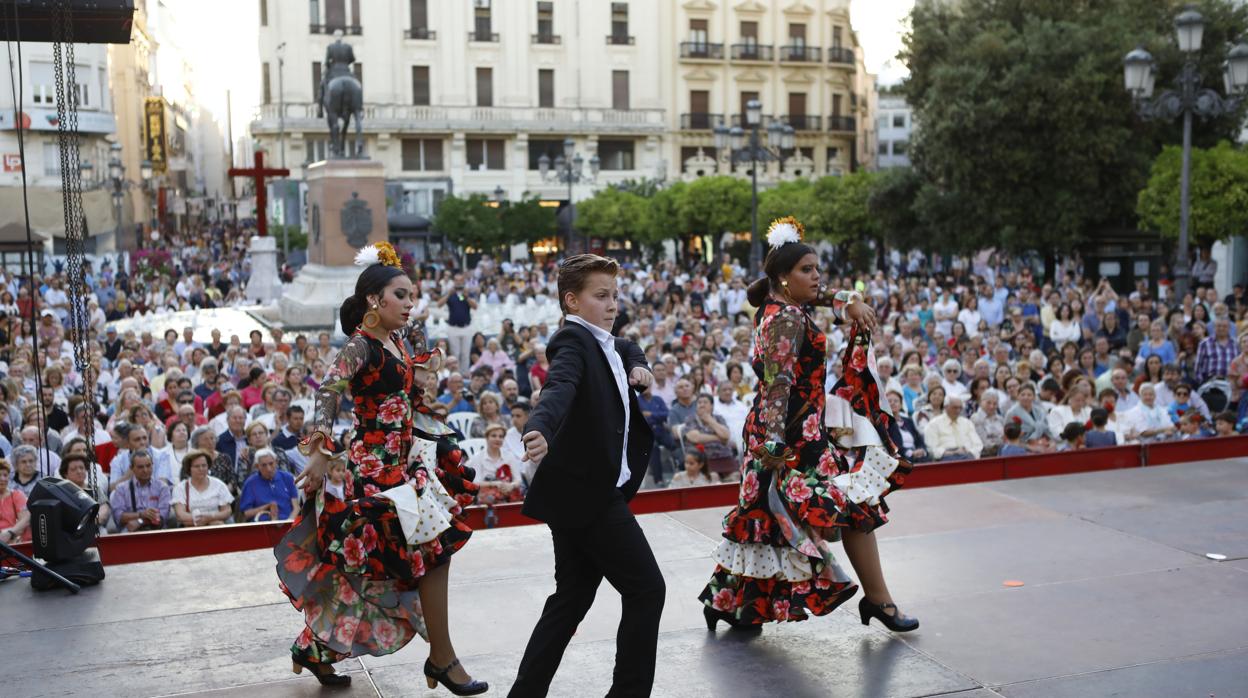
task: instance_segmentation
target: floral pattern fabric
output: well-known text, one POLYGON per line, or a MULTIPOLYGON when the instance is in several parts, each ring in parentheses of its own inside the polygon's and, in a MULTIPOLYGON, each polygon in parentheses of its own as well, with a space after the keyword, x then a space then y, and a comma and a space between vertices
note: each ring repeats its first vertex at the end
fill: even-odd
MULTIPOLYGON (((812 615, 827 615, 858 589, 839 567, 819 529, 873 530, 887 521, 882 494, 899 486, 910 464, 900 463, 887 476, 886 488, 851 498, 833 480, 869 467, 864 448, 842 449, 829 439, 824 424, 827 339, 802 308, 769 298, 755 315, 755 337, 752 367, 759 380, 759 389, 744 428, 745 453, 738 505, 725 516, 723 539, 716 553, 717 567, 699 598, 705 605, 729 615, 739 624, 754 625, 770 621, 801 621, 812 615), (756 454, 770 442, 784 446, 786 462, 778 471, 767 468, 756 454)), ((887 438, 887 414, 880 409, 880 389, 866 362, 869 337, 852 330, 838 393, 874 426, 891 454, 897 453, 887 438)), ((845 293, 822 293, 816 303, 833 307, 838 321, 844 321, 845 293)))
POLYGON ((327 439, 343 392, 349 390, 354 407, 354 432, 344 449, 349 471, 341 488, 326 486, 306 502, 291 528, 275 549, 281 586, 295 607, 303 612, 306 626, 291 647, 294 654, 316 662, 333 663, 350 656, 389 654, 403 647, 416 635, 426 637, 418 590, 419 579, 428 571, 444 563, 466 543, 472 531, 463 520, 463 507, 473 502, 477 490, 465 465, 466 455, 424 409, 421 388, 413 385, 413 359, 394 335, 403 355, 398 357, 375 338, 359 332, 348 341, 318 393, 315 427, 327 439), (446 501, 448 526, 430 541, 409 546, 393 501, 380 494, 402 485, 412 486, 422 501, 446 501), (408 463, 415 432, 437 443, 436 449, 417 449, 408 463), (446 497, 424 496, 430 488, 443 489, 454 499, 453 507, 446 497))

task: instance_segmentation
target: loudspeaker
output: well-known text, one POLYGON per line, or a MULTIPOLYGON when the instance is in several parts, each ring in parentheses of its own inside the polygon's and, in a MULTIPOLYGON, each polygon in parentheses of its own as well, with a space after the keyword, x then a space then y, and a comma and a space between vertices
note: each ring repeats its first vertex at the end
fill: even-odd
MULTIPOLYGON (((128 44, 131 39, 134 9, 134 0, 62 0, 67 4, 71 18, 73 43, 97 43, 128 44)), ((53 2, 49 0, 0 0, 0 37, 9 41, 20 40, 24 42, 53 42, 58 38, 53 29, 53 2)))

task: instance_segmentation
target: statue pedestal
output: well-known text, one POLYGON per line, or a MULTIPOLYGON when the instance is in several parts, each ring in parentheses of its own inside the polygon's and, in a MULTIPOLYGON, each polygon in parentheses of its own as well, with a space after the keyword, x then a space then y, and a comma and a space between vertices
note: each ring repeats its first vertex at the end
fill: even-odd
POLYGON ((261 237, 253 236, 250 240, 251 273, 246 288, 246 298, 253 304, 268 305, 277 301, 283 295, 277 268, 277 251, 276 240, 270 236, 261 237))
POLYGON ((370 244, 388 240, 383 163, 366 160, 331 160, 314 163, 307 168, 309 221, 308 263, 286 289, 279 303, 283 324, 288 328, 318 329, 333 328, 338 324, 338 311, 343 301, 354 292, 354 284, 362 269, 354 265, 354 258, 360 249, 370 244))

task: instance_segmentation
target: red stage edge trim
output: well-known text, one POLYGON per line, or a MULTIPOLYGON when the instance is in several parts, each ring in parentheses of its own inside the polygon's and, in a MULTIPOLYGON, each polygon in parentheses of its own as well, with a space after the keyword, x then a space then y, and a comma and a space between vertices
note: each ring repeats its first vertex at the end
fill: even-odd
MULTIPOLYGON (((906 479, 905 489, 977 483, 1138 467, 1156 466, 1248 456, 1248 435, 1187 441, 1093 449, 1071 452, 917 465, 906 479)), ((272 548, 287 530, 289 522, 268 522, 104 536, 99 539, 100 556, 107 565, 137 563, 272 548)), ((631 509, 637 514, 644 514, 730 506, 737 504, 738 484, 723 484, 700 487, 643 491, 632 500, 631 509)), ((496 505, 497 528, 530 525, 540 523, 521 514, 521 503, 496 505)), ((486 507, 471 507, 467 513, 467 521, 474 530, 485 529, 486 507)), ((15 545, 19 551, 31 555, 31 544, 15 545)))

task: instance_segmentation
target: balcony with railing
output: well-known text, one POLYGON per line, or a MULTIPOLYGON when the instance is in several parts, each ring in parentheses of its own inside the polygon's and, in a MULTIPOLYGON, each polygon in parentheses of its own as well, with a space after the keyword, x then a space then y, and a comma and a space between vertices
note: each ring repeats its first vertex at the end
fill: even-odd
POLYGON ((723 49, 725 44, 719 43, 695 42, 683 42, 679 44, 681 59, 688 59, 720 60, 724 57, 723 49))
POLYGON ((531 43, 538 45, 560 45, 562 42, 561 35, 550 33, 537 33, 531 35, 531 43))
POLYGON ((310 24, 310 33, 315 34, 332 34, 336 31, 342 30, 344 35, 353 36, 358 36, 362 35, 362 26, 358 25, 341 25, 319 24, 310 24))
POLYGON ((724 124, 724 117, 722 114, 706 113, 685 113, 680 115, 680 128, 683 130, 710 130, 715 128, 724 124))
POLYGON ((613 33, 606 35, 606 44, 611 45, 634 45, 635 41, 635 37, 631 35, 613 33))
POLYGON ((855 117, 838 115, 833 115, 828 118, 828 130, 842 132, 856 132, 856 121, 855 117))
POLYGON ((782 121, 790 126, 796 131, 817 131, 821 130, 822 120, 821 116, 800 114, 787 115, 782 118, 782 121))
MULTIPOLYGON (((532 131, 580 133, 661 134, 668 128, 663 109, 635 109, 631 110, 517 107, 436 106, 397 104, 364 104, 364 130, 373 133, 409 131, 413 123, 420 123, 422 130, 441 132, 525 132, 532 131)), ((326 133, 326 123, 323 116, 317 116, 317 104, 310 102, 286 102, 285 107, 285 128, 311 134, 326 133)), ((271 135, 279 133, 279 106, 275 104, 262 105, 251 125, 253 132, 271 135)))
POLYGON ((732 60, 743 61, 758 61, 771 62, 774 57, 774 47, 771 45, 765 45, 754 43, 740 43, 731 45, 731 56, 732 60))
POLYGON ((780 60, 784 62, 807 63, 821 63, 822 52, 820 48, 801 45, 788 45, 780 47, 780 60))
MULTIPOLYGON (((747 115, 743 113, 730 114, 730 125, 734 127, 751 128, 747 123, 747 115)), ((773 115, 760 115, 760 128, 766 128, 774 119, 773 115)))
POLYGON ((828 49, 828 62, 852 65, 855 63, 855 57, 852 49, 840 47, 833 47, 828 49))
POLYGON ((468 34, 468 41, 472 42, 489 43, 498 43, 500 39, 500 34, 495 32, 471 31, 468 34))
POLYGON ((426 27, 419 28, 409 29, 404 31, 404 38, 411 40, 436 40, 437 34, 435 30, 432 30, 426 27))

